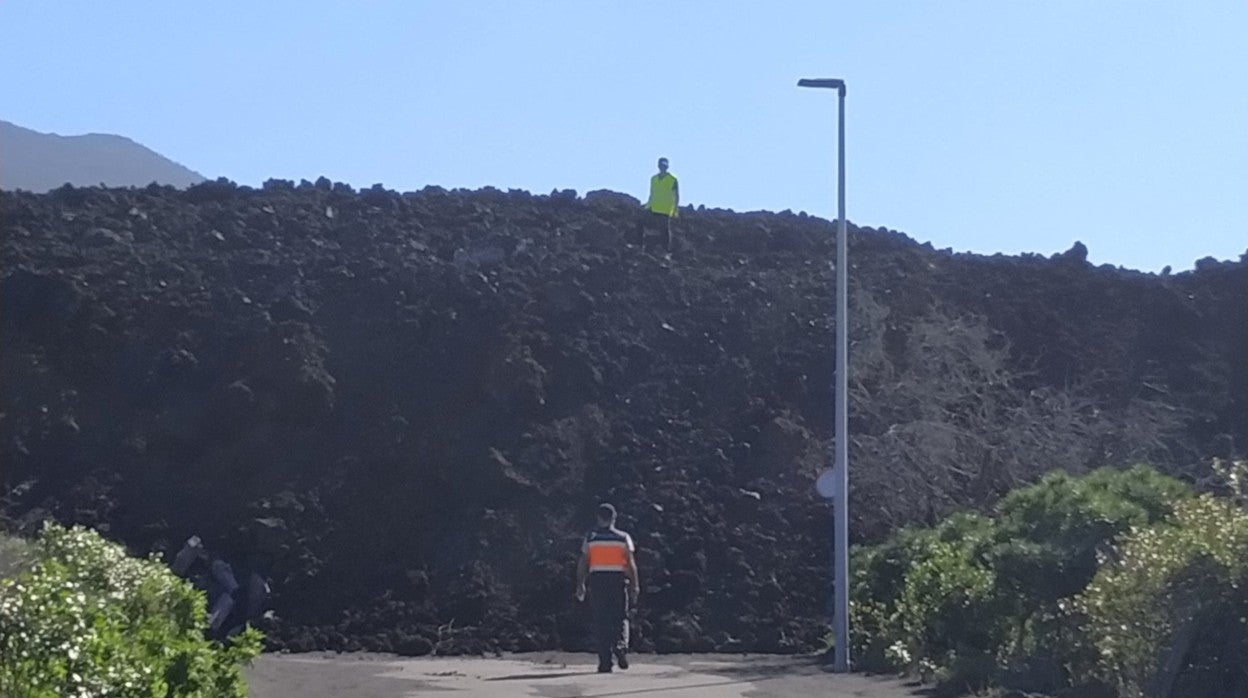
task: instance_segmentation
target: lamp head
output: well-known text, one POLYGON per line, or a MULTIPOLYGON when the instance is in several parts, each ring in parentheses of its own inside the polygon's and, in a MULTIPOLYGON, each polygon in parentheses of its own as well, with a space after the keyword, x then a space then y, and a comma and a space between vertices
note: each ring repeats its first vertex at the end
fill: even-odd
POLYGON ((846 88, 844 80, 838 79, 800 79, 798 83, 799 87, 825 88, 836 89, 844 94, 846 88))

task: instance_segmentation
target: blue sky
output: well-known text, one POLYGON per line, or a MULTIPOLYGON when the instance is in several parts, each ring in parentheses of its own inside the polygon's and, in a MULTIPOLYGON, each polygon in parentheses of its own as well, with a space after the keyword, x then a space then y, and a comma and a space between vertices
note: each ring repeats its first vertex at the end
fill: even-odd
POLYGON ((639 2, 510 0, 447 2, 100 2, 5 0, 0 3, 0 117, 35 130, 65 134, 102 132, 126 135, 202 173, 255 185, 268 178, 317 178, 409 190, 425 186, 624 191, 642 198, 657 155, 669 156, 686 203, 744 210, 790 210, 835 217, 835 92, 796 88, 800 77, 839 77, 847 80, 848 209, 851 222, 901 230, 918 240, 961 251, 1053 254, 1083 240, 1093 261, 1155 271, 1166 265, 1185 270, 1202 256, 1236 260, 1248 247, 1248 3, 1238 0, 1163 3, 1138 0, 875 2, 639 2))

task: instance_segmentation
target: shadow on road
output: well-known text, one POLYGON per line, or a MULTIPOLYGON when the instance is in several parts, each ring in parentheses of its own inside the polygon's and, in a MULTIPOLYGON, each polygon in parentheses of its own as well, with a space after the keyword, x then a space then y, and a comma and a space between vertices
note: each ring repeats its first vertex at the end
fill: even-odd
POLYGON ((595 669, 588 671, 575 671, 561 672, 539 673, 529 673, 515 674, 484 679, 488 682, 550 679, 580 676, 593 675, 597 673, 595 669))

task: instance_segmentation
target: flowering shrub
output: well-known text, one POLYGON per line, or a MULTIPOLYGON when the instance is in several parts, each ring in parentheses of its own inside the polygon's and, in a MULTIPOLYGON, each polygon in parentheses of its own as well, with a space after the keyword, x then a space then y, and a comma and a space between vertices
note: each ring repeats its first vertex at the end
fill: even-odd
POLYGON ((1112 543, 1136 527, 1172 520, 1177 505, 1193 498, 1189 487, 1148 468, 1139 467, 1126 471, 1103 469, 1078 478, 1057 471, 1031 486, 1013 492, 1000 502, 992 517, 958 513, 930 529, 907 529, 883 544, 854 550, 851 614, 855 655, 860 669, 908 671, 965 690, 1010 683, 1031 690, 1054 690, 1067 681, 1064 665, 1093 654, 1080 625, 1083 617, 1070 612, 1070 603, 1089 583, 1098 570, 1098 551, 1109 550, 1112 543))
POLYGON ((1242 664, 1246 638, 1245 617, 1248 607, 1248 514, 1232 502, 1207 495, 1178 504, 1174 525, 1156 525, 1137 529, 1121 547, 1117 560, 1107 560, 1073 606, 1086 616, 1087 633, 1098 654, 1095 662, 1083 668, 1085 673, 1117 687, 1123 698, 1155 694, 1168 654, 1178 661, 1168 683, 1179 681, 1179 671, 1186 671, 1193 683, 1169 694, 1189 696, 1208 695, 1240 695, 1226 683, 1237 678, 1243 689, 1242 664), (1185 654, 1197 646, 1200 662, 1192 666, 1185 654), (1219 667, 1234 669, 1228 677, 1219 667))
POLYGON ((30 567, 13 578, 0 581, 0 694, 8 698, 116 697, 121 698, 190 698, 245 697, 246 689, 240 669, 260 652, 260 633, 250 629, 226 647, 205 640, 207 618, 203 596, 188 583, 176 577, 158 560, 135 559, 90 529, 49 524, 38 539, 30 567))

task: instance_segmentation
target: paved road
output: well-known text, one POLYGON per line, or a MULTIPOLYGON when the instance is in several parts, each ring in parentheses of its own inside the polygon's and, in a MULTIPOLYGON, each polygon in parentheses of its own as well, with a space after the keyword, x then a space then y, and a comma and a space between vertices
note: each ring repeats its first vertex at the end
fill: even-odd
POLYGON ((694 698, 785 698, 808 695, 829 698, 907 698, 924 695, 908 683, 853 675, 828 674, 812 658, 759 655, 636 655, 632 669, 603 676, 595 672, 595 658, 590 654, 535 653, 494 658, 408 658, 371 654, 262 655, 248 672, 252 698, 409 698, 419 696, 447 696, 456 692, 476 698, 603 698, 615 696, 694 698))

